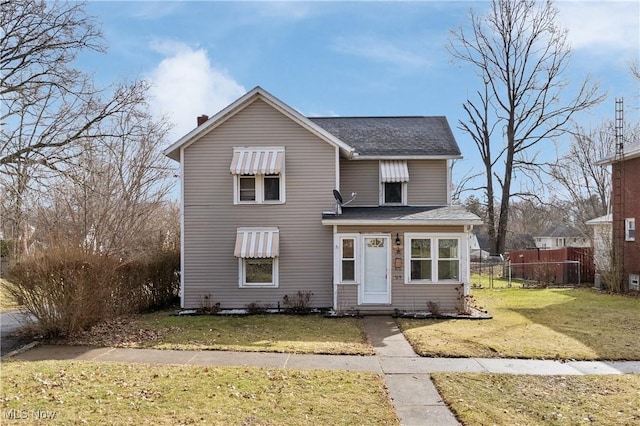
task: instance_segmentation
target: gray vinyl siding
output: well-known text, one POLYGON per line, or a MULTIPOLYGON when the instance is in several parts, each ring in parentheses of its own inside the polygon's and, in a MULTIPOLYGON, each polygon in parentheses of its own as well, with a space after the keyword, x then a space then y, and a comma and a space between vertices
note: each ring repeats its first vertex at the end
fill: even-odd
POLYGON ((417 206, 441 206, 449 204, 447 197, 447 178, 448 172, 446 160, 408 160, 409 177, 409 181, 407 189, 408 205, 417 206))
POLYGON ((350 199, 352 191, 358 194, 356 199, 350 206, 379 206, 379 162, 375 160, 352 161, 340 158, 340 190, 345 200, 350 199))
POLYGON ((391 305, 358 305, 358 285, 352 284, 337 284, 337 309, 346 311, 359 310, 363 312, 388 312, 397 309, 406 311, 413 310, 427 311, 427 302, 437 302, 443 312, 455 312, 459 299, 459 295, 463 294, 463 284, 404 284, 404 252, 405 232, 410 233, 422 232, 427 233, 464 233, 464 226, 405 226, 401 227, 383 226, 338 226, 337 233, 371 233, 390 234, 392 255, 391 264, 391 305), (400 236, 402 243, 398 248, 394 242, 396 234, 400 236), (402 267, 396 269, 395 262, 398 258, 402 260, 402 267))
MULTIPOLYGON (((408 160, 409 178, 407 185, 407 204, 411 206, 441 206, 450 204, 447 195, 447 183, 448 169, 446 160, 408 160)), ((341 158, 340 163, 340 189, 344 199, 349 199, 352 192, 357 192, 358 196, 350 206, 379 206, 380 181, 378 160, 348 160, 341 158)))
POLYGON ((316 307, 332 306, 332 228, 321 224, 321 211, 332 209, 334 205, 332 190, 335 185, 335 148, 312 134, 261 100, 257 100, 186 148, 183 155, 184 203, 184 308, 197 308, 205 303, 207 296, 212 304, 219 302, 222 308, 241 308, 252 302, 277 306, 285 294, 292 295, 298 291, 312 292, 311 304, 316 307), (234 146, 285 146, 285 171, 286 203, 275 205, 233 205, 233 176, 229 171, 234 146), (237 227, 250 227, 274 226, 280 229, 279 288, 239 288, 238 275, 238 259, 233 256, 237 227))

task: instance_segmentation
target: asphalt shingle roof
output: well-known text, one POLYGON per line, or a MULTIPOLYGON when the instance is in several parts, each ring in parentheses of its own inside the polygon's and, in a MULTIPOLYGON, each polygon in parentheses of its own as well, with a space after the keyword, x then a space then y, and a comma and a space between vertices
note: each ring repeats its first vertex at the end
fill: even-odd
POLYGON ((584 235, 580 230, 572 226, 566 225, 558 225, 560 226, 553 227, 548 229, 539 236, 541 237, 583 237, 584 235))
POLYGON ((396 221, 400 224, 415 221, 447 221, 474 224, 482 222, 475 214, 468 212, 463 206, 443 206, 423 207, 401 206, 386 206, 384 207, 343 207, 342 214, 338 215, 330 214, 323 214, 323 219, 328 219, 348 221, 369 221, 373 220, 388 221, 396 221))
POLYGON ((354 148, 359 155, 368 156, 410 156, 414 155, 433 156, 459 156, 461 153, 445 116, 433 116, 431 117, 320 117, 308 118, 314 123, 354 148))

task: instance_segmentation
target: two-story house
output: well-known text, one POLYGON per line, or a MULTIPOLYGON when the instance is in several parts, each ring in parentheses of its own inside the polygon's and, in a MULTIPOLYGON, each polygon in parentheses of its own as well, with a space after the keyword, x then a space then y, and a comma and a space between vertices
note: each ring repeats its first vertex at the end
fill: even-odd
POLYGON ((578 228, 568 225, 560 225, 554 226, 546 230, 539 235, 535 237, 535 243, 537 248, 544 249, 556 249, 566 247, 576 247, 580 248, 585 247, 591 247, 591 243, 587 237, 578 228))
POLYGON ((612 256, 611 265, 620 266, 622 271, 622 288, 626 290, 640 290, 640 238, 636 237, 636 221, 640 219, 640 171, 640 140, 626 145, 615 154, 598 162, 599 165, 612 165, 612 184, 611 249, 612 256))
POLYGON ((451 206, 451 161, 462 156, 445 117, 357 117, 307 118, 258 86, 209 119, 201 117, 196 128, 165 150, 166 155, 180 162, 182 222, 182 308, 194 308, 214 302, 225 308, 242 308, 253 302, 276 307, 286 295, 311 294, 310 306, 341 311, 356 309, 362 311, 425 310, 428 302, 438 303, 442 311, 454 311, 462 296, 469 293, 469 243, 472 226, 482 221, 459 206, 451 206))

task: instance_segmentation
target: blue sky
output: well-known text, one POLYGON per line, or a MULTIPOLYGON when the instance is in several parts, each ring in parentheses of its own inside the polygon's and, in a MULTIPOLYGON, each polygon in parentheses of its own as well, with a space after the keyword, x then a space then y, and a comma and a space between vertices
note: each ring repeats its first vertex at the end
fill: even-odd
MULTIPOLYGON (((212 115, 247 91, 258 85, 307 116, 446 115, 465 157, 456 167, 454 180, 472 169, 480 171, 476 149, 469 137, 456 128, 459 119, 464 119, 461 103, 479 86, 475 76, 464 64, 454 63, 445 48, 451 29, 467 25, 469 7, 481 14, 489 6, 486 1, 344 2, 152 2, 140 1, 112 2, 92 1, 87 10, 100 21, 109 46, 107 54, 89 54, 82 57, 81 66, 94 74, 101 85, 120 79, 146 78, 153 82, 152 100, 154 112, 169 117, 175 126, 170 143, 195 127, 196 115, 212 115)), ((588 73, 609 95, 600 107, 577 118, 583 126, 596 127, 605 119, 613 118, 615 97, 624 97, 626 118, 637 122, 640 115, 640 83, 630 75, 629 66, 640 57, 640 1, 556 1, 560 13, 558 23, 568 28, 574 55, 566 76, 571 82, 580 83, 588 73)))

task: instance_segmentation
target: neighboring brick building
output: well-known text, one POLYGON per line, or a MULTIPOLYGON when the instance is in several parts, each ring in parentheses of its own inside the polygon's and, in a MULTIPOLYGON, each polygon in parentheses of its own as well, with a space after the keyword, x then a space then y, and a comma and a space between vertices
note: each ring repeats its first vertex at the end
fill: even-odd
POLYGON ((623 279, 623 289, 640 290, 640 236, 636 236, 636 227, 640 219, 640 140, 631 144, 625 145, 623 152, 601 161, 601 165, 612 165, 612 204, 613 246, 614 260, 622 261, 623 279))

